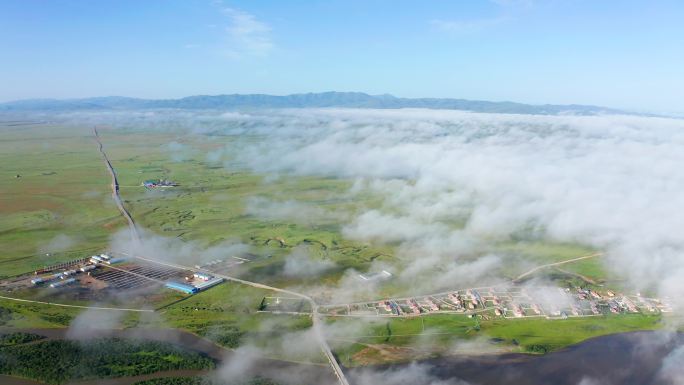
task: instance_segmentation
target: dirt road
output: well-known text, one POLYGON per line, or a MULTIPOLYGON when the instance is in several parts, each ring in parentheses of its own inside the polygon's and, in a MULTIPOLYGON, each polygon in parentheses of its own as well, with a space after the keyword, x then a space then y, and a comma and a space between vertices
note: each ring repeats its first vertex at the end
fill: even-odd
POLYGON ((553 263, 538 266, 522 274, 515 278, 514 282, 517 282, 526 277, 540 270, 545 268, 557 266, 582 260, 597 257, 604 254, 599 252, 600 253, 595 253, 575 258, 553 263))

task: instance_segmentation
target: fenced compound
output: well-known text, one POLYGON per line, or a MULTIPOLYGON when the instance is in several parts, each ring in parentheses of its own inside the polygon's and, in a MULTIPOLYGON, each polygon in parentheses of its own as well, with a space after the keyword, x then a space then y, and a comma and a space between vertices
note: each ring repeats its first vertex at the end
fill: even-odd
POLYGON ((132 289, 155 285, 159 285, 165 281, 174 278, 182 278, 190 273, 182 270, 165 267, 155 267, 136 265, 128 265, 116 268, 108 267, 103 267, 101 272, 93 276, 97 279, 106 282, 109 287, 117 289, 132 289))
POLYGON ((33 273, 36 275, 48 273, 56 270, 60 270, 67 269, 73 266, 83 264, 88 261, 89 257, 84 257, 86 258, 82 258, 64 262, 55 264, 53 265, 44 267, 40 269, 38 269, 33 273))

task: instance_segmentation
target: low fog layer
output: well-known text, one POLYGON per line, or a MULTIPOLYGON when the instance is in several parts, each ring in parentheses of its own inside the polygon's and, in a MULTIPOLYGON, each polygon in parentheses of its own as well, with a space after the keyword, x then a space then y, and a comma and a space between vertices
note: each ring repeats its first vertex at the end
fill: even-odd
MULTIPOLYGON (((245 213, 264 219, 306 224, 336 218, 342 223, 342 235, 352 240, 398 244, 397 257, 408 262, 393 276, 412 284, 411 288, 424 293, 433 286, 445 286, 497 280, 490 273, 509 256, 488 251, 487 244, 512 239, 542 239, 585 244, 606 252, 602 258, 610 271, 627 279, 626 286, 634 291, 653 290, 684 309, 680 294, 684 288, 684 212, 684 171, 684 120, 627 116, 528 116, 424 110, 398 110, 302 109, 294 110, 235 112, 152 111, 70 115, 72 120, 160 130, 172 129, 213 140, 214 135, 229 135, 240 144, 213 151, 205 159, 213 165, 229 161, 276 179, 281 175, 320 175, 353 179, 353 187, 346 193, 352 196, 371 193, 383 198, 381 206, 350 213, 338 213, 285 197, 278 201, 257 197, 246 200, 245 213), (436 264, 441 267, 439 274, 431 274, 427 286, 414 278, 433 271, 436 264)), ((354 378, 363 384, 386 383, 465 384, 458 379, 444 380, 434 376, 430 365, 414 364, 392 372, 371 369, 358 372, 354 378)), ((193 243, 168 246, 169 241, 146 233, 145 252, 168 248, 165 258, 185 262, 191 254, 196 260, 211 259, 216 254, 248 250, 237 239, 206 250, 193 243)), ((335 267, 332 262, 313 259, 301 248, 287 255, 283 275, 308 279, 335 267)), ((372 297, 376 287, 359 285, 356 270, 346 270, 336 288, 320 288, 337 292, 334 297, 347 301, 346 292, 372 297)), ((244 347, 244 361, 228 361, 219 372, 223 378, 233 378, 265 351, 249 344, 244 347)), ((674 349, 663 362, 657 376, 667 383, 679 383, 683 375, 675 363, 681 361, 682 349, 674 349)), ((568 300, 560 291, 549 288, 550 282, 532 280, 529 288, 542 303, 558 304, 568 300)), ((484 340, 455 344, 450 350, 455 354, 493 349, 484 340)), ((358 334, 362 331, 325 329, 328 338, 358 334)), ((311 340, 306 332, 292 334, 294 341, 311 340)), ((112 244, 123 248, 128 241, 120 234, 112 244)), ((301 344, 302 355, 314 350, 314 345, 301 344)), ((597 384, 593 378, 585 378, 581 384, 597 384)), ((193 151, 170 143, 177 151, 193 151)), ((375 265, 373 271, 391 267, 375 265)), ((657 347, 667 344, 662 341, 653 341, 657 347)), ((282 345, 266 349, 283 350, 282 345)), ((430 345, 429 335, 422 343, 430 345)))
MULTIPOLYGON (((236 112, 149 111, 145 112, 65 115, 80 122, 107 122, 114 125, 152 129, 184 129, 196 134, 238 135, 251 138, 229 155, 256 172, 276 174, 321 175, 351 178, 357 181, 351 193, 369 191, 385 196, 384 207, 370 209, 344 221, 343 235, 356 240, 401 243, 400 254, 416 261, 406 268, 414 272, 439 262, 453 265, 454 275, 465 262, 456 257, 480 250, 489 242, 520 236, 586 244, 605 251, 606 266, 629 281, 634 291, 652 290, 677 302, 684 285, 684 213, 681 209, 684 205, 684 120, 633 116, 544 116, 488 114, 438 110, 295 109, 291 110, 236 112), (453 222, 463 223, 463 230, 454 230, 453 222)), ((292 215, 295 221, 306 221, 301 214, 323 215, 317 208, 301 208, 291 201, 279 209, 271 202, 252 200, 247 210, 255 215, 264 210, 277 217, 292 215)), ((483 254, 485 259, 480 264, 466 263, 477 273, 502 257, 483 254)), ((213 162, 226 158, 218 153, 212 155, 213 162)), ((451 273, 434 280, 450 280, 451 273)))
POLYGON ((607 251, 608 266, 629 280, 635 290, 654 288, 675 300, 684 288, 684 236, 680 231, 684 226, 684 171, 684 120, 619 116, 588 117, 504 115, 422 110, 377 111, 357 110, 299 110, 280 114, 277 126, 272 115, 266 116, 260 130, 270 138, 267 144, 246 151, 244 158, 257 171, 328 175, 356 178, 366 185, 385 194, 388 203, 397 214, 370 211, 362 214, 346 227, 346 235, 360 239, 389 237, 388 241, 402 240, 429 250, 428 257, 444 251, 457 254, 475 239, 505 239, 520 233, 560 241, 584 243, 607 251), (465 230, 454 232, 440 225, 440 219, 454 216, 465 219, 465 230))

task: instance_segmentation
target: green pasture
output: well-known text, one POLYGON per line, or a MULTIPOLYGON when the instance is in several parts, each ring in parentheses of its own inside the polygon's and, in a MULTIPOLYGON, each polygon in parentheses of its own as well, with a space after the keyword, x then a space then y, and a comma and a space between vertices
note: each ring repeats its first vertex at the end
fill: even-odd
MULTIPOLYGON (((336 284, 346 269, 352 268, 364 273, 374 261, 381 261, 399 271, 410 261, 398 259, 396 245, 348 240, 342 234, 342 228, 357 213, 382 207, 382 198, 369 193, 349 195, 353 181, 319 176, 278 176, 253 174, 234 158, 235 149, 246 140, 262 140, 218 135, 189 135, 180 130, 109 129, 103 126, 99 131, 106 150, 119 177, 122 199, 139 226, 153 233, 208 247, 228 241, 249 244, 255 260, 235 268, 230 274, 279 287, 296 287, 302 291, 336 284), (314 278, 282 276, 286 255, 302 247, 313 257, 334 262, 335 267, 314 278), (293 202, 319 213, 295 219, 277 215, 252 215, 246 208, 255 198, 276 202, 293 202), (146 189, 140 185, 146 179, 176 180, 181 186, 165 189, 146 189), (219 150, 224 154, 218 162, 206 155, 219 150)), ((15 127, 1 126, 0 159, 0 277, 8 277, 60 261, 78 258, 108 248, 110 236, 126 227, 111 199, 110 180, 89 127, 70 127, 53 124, 15 127)), ((360 338, 336 342, 338 351, 351 356, 368 344, 409 346, 428 337, 437 350, 446 348, 452 341, 482 337, 496 340, 498 345, 525 351, 550 351, 595 336, 617 332, 658 328, 659 317, 632 315, 563 320, 478 320, 452 314, 369 323, 360 338)), ((117 306, 162 308, 159 325, 184 329, 211 339, 231 349, 249 342, 263 347, 275 344, 281 334, 302 332, 311 327, 310 317, 277 315, 257 312, 263 296, 273 296, 274 292, 227 283, 190 297, 162 290, 136 302, 121 298, 117 306), (280 325, 274 333, 273 324, 280 325)), ((497 271, 505 278, 513 278, 535 266, 562 261, 597 252, 583 245, 524 239, 492 240, 490 252, 505 256, 497 271)), ((74 309, 41 306, 0 300, 0 319, 9 327, 64 327, 80 312, 74 309)), ((560 266, 539 271, 536 275, 558 280, 561 285, 584 284, 585 277, 602 285, 608 278, 601 256, 560 266)), ((392 279, 378 288, 378 295, 387 297, 412 293, 413 287, 392 279)), ((126 327, 150 321, 135 313, 124 318, 126 327)), ((62 303, 85 304, 88 299, 58 298, 62 303)), ((351 319, 337 319, 333 322, 358 322, 351 319)), ((322 357, 294 357, 317 361, 322 357)), ((453 227, 463 226, 456 217, 453 227)), ((284 353, 273 349, 274 357, 284 353)))
POLYGON ((410 318, 372 319, 361 319, 349 317, 328 318, 330 324, 340 324, 357 332, 340 338, 332 339, 331 343, 340 357, 348 357, 349 361, 344 364, 352 366, 360 364, 352 359, 356 353, 370 346, 411 348, 419 350, 429 346, 428 350, 434 355, 444 354, 451 347, 463 342, 476 341, 480 343, 489 343, 491 351, 516 351, 530 353, 545 353, 561 349, 587 339, 604 335, 642 330, 654 330, 663 327, 663 318, 658 315, 630 314, 551 320, 541 318, 523 319, 503 319, 499 318, 487 320, 459 315, 434 315, 410 318))
POLYGON ((47 125, 9 127, 0 125, 0 212, 0 276, 10 276, 57 262, 67 260, 107 246, 110 234, 124 224, 110 197, 110 180, 89 129, 47 125))

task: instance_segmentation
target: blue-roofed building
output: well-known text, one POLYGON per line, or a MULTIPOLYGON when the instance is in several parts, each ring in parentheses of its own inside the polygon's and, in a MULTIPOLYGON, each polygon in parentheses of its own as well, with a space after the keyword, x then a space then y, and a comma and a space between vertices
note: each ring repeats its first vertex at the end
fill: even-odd
POLYGON ((168 288, 182 292, 188 294, 193 294, 197 292, 198 290, 197 288, 191 285, 181 283, 177 282, 167 282, 165 286, 168 288))

